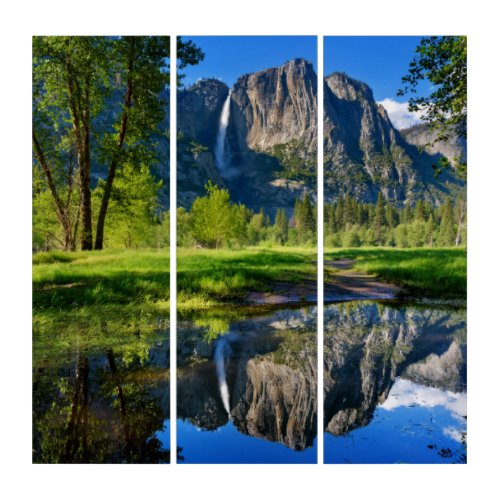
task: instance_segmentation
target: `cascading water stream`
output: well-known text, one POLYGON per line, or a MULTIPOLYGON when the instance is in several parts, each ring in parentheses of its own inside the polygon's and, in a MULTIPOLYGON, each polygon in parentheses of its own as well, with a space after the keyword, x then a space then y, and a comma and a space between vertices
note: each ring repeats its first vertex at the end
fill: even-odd
POLYGON ((230 411, 229 392, 227 383, 226 378, 225 370, 224 361, 225 352, 230 348, 227 340, 224 336, 219 338, 216 342, 214 353, 214 360, 216 367, 216 371, 218 382, 219 389, 222 401, 225 409, 228 415, 230 416, 230 411))
POLYGON ((230 115, 230 108, 231 90, 229 93, 223 105, 223 106, 219 121, 219 126, 216 141, 215 154, 215 158, 216 164, 220 172, 224 172, 228 165, 228 159, 225 154, 226 146, 226 133, 230 115))

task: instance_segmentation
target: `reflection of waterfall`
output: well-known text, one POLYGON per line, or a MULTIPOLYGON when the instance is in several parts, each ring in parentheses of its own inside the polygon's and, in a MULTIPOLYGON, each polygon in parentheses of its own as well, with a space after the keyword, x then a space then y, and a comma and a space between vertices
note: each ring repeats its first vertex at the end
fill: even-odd
POLYGON ((230 415, 229 393, 226 378, 224 362, 224 358, 225 352, 229 349, 229 345, 227 339, 223 336, 217 340, 214 353, 214 361, 216 366, 216 370, 220 394, 226 412, 230 415))
POLYGON ((216 142, 215 153, 215 157, 217 168, 222 172, 227 168, 228 164, 228 159, 225 154, 226 144, 226 134, 230 113, 230 105, 231 91, 230 91, 224 103, 221 114, 219 122, 219 127, 216 142))

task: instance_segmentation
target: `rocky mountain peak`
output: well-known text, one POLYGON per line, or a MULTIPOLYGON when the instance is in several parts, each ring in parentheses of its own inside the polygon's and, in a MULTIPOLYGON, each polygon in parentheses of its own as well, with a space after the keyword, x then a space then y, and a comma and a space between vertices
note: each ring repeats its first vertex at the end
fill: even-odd
MULTIPOLYGON (((438 159, 435 154, 424 153, 408 142, 394 127, 384 107, 376 102, 369 86, 342 73, 334 73, 325 78, 324 87, 325 102, 324 131, 325 175, 325 194, 327 199, 336 199, 341 195, 349 194, 362 201, 375 202, 379 193, 399 204, 413 204, 417 198, 423 198, 437 204, 454 189, 460 188, 460 182, 448 175, 438 179, 434 178, 432 166, 438 159)), ((419 140, 414 138, 413 145, 419 140)))
POLYGON ((351 101, 357 101, 361 100, 370 101, 374 101, 373 93, 370 87, 365 83, 350 77, 346 74, 342 72, 335 72, 325 78, 328 87, 335 96, 339 99, 351 101))
POLYGON ((307 149, 315 149, 317 128, 316 77, 312 64, 304 59, 293 59, 280 66, 241 76, 233 87, 232 98, 234 105, 232 109, 235 133, 233 148, 240 150, 256 149, 266 151, 278 144, 284 144, 294 140, 303 141, 307 149))

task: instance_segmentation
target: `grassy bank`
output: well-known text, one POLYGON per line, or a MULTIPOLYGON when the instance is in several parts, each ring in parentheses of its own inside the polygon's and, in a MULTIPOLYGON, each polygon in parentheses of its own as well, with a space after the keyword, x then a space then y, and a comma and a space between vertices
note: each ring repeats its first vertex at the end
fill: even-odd
POLYGON ((370 248, 358 248, 356 249, 325 249, 325 259, 355 259, 354 269, 377 275, 383 280, 404 286, 411 294, 435 298, 466 298, 467 284, 466 248, 439 248, 435 249, 421 248, 412 249, 370 248))
MULTIPOLYGON (((68 318, 89 317, 96 313, 104 317, 168 314, 169 286, 169 258, 167 250, 109 250, 101 252, 78 252, 74 253, 52 252, 33 255, 33 303, 35 315, 42 312, 68 318)), ((231 303, 239 303, 249 291, 271 291, 275 281, 299 282, 316 274, 315 248, 280 248, 253 248, 238 250, 223 250, 179 249, 177 269, 178 306, 180 311, 195 311, 231 303)), ((466 298, 466 249, 399 249, 361 248, 357 249, 325 249, 325 259, 355 258, 355 268, 378 276, 384 280, 402 285, 415 295, 444 298, 466 298)))
MULTIPOLYGON (((163 312, 168 313, 169 287, 169 256, 166 250, 109 250, 101 252, 78 252, 74 253, 54 252, 41 253, 33 256, 33 305, 35 314, 42 311, 60 314, 64 312, 87 317, 94 311, 109 315, 163 312)), ((248 291, 268 291, 275 280, 298 281, 315 273, 315 249, 289 248, 264 249, 255 248, 240 250, 202 250, 178 249, 178 309, 201 309, 241 300, 248 291)))
POLYGON ((221 303, 230 302, 239 302, 249 291, 272 291, 272 281, 283 281, 298 282, 316 273, 316 254, 315 249, 307 248, 278 248, 270 249, 254 248, 239 250, 206 250, 178 249, 177 278, 177 286, 178 292, 177 303, 180 310, 193 310, 211 307, 221 303))
POLYGON ((33 256, 33 309, 51 309, 66 310, 92 306, 107 308, 131 306, 140 304, 146 306, 165 306, 169 298, 169 254, 164 250, 108 250, 100 252, 78 252, 74 253, 54 252, 41 253, 33 256))

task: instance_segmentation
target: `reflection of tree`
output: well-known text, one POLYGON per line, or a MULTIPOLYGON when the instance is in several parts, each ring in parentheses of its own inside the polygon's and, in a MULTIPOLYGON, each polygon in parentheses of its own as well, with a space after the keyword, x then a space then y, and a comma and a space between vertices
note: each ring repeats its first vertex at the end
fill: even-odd
POLYGON ((196 326, 204 329, 203 337, 205 341, 210 342, 214 340, 221 335, 223 335, 228 332, 229 328, 229 324, 227 319, 221 318, 217 316, 210 315, 206 315, 203 317, 195 320, 194 322, 196 326))
POLYGON ((87 454, 88 407, 88 388, 89 368, 88 357, 78 353, 76 365, 76 374, 70 412, 70 416, 66 432, 67 439, 65 449, 64 462, 73 462, 78 453, 84 462, 87 454))
POLYGON ((160 405, 160 395, 167 390, 167 380, 164 367, 143 366, 138 357, 132 362, 128 352, 126 363, 115 355, 113 350, 109 349, 105 356, 90 357, 86 352, 78 352, 71 371, 64 367, 46 367, 35 372, 33 391, 33 422, 34 462, 65 463, 113 463, 117 462, 138 463, 149 463, 168 462, 170 458, 170 451, 164 447, 156 433, 162 430, 165 417, 160 405))
POLYGON ((113 351, 109 349, 107 355, 110 371, 109 380, 103 382, 102 388, 108 398, 115 390, 119 411, 119 416, 125 442, 124 455, 127 462, 132 463, 156 463, 169 461, 170 455, 169 450, 165 450, 161 442, 154 433, 157 430, 161 430, 163 426, 164 415, 156 399, 149 394, 144 386, 134 381, 132 376, 127 381, 126 372, 122 374, 118 371, 113 351))

